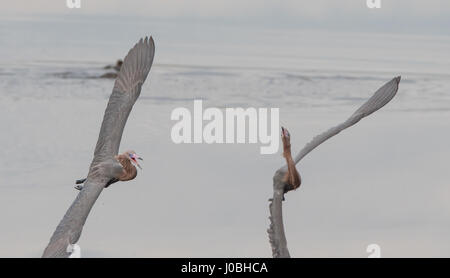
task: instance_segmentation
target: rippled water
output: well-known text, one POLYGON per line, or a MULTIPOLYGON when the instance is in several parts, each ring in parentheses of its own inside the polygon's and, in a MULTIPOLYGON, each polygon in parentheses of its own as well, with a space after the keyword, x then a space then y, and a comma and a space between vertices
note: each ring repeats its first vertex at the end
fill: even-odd
MULTIPOLYGON (((450 74, 403 73, 359 71, 307 70, 295 70, 264 68, 221 67, 213 66, 177 65, 155 64, 148 82, 145 86, 152 94, 142 94, 141 101, 147 103, 188 105, 195 99, 204 99, 209 106, 223 107, 246 106, 261 107, 282 107, 286 109, 294 107, 340 110, 349 108, 361 103, 379 87, 396 75, 402 75, 402 90, 398 97, 403 100, 394 109, 405 111, 450 111, 450 74)), ((0 81, 1 97, 15 99, 29 98, 50 99, 58 98, 71 99, 108 99, 112 87, 113 79, 98 78, 107 71, 100 62, 87 64, 83 63, 75 64, 52 62, 37 62, 17 64, 3 69, 0 73, 2 77, 0 81)))
POLYGON ((229 105, 323 107, 336 109, 357 103, 366 98, 374 89, 394 76, 402 75, 402 102, 397 109, 427 111, 449 109, 450 51, 450 38, 444 37, 385 34, 341 33, 307 30, 296 30, 241 28, 217 24, 205 25, 200 23, 180 24, 147 20, 85 17, 63 18, 30 18, 0 21, 0 83, 1 97, 20 98, 103 98, 108 97, 112 81, 95 78, 104 73, 103 66, 123 57, 130 47, 139 37, 150 34, 154 36, 157 48, 151 79, 152 95, 143 96, 143 100, 161 103, 175 101, 181 103, 196 98, 201 98, 211 101, 210 105, 219 106, 229 105))

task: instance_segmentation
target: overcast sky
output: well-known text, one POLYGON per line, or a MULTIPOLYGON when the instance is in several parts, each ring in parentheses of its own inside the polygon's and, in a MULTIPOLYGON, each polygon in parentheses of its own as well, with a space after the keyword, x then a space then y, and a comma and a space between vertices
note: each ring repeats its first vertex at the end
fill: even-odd
POLYGON ((382 4, 381 9, 367 9, 366 0, 246 0, 132 0, 127 1, 115 0, 81 0, 81 9, 67 9, 65 0, 39 0, 35 1, 21 0, 9 1, 1 0, 1 9, 0 14, 4 17, 18 17, 31 15, 38 16, 51 14, 56 15, 65 15, 69 14, 103 16, 114 15, 148 17, 155 19, 215 21, 279 26, 332 28, 339 28, 353 30, 397 31, 401 32, 450 34, 450 0, 381 0, 382 4))

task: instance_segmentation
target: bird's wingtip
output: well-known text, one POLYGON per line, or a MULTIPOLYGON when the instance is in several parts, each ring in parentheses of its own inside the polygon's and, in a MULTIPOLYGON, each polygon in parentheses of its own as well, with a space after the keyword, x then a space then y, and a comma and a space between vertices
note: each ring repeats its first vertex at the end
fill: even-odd
POLYGON ((155 45, 154 40, 152 36, 150 36, 149 42, 152 46, 154 49, 155 45))
POLYGON ((140 43, 147 45, 154 49, 155 45, 153 37, 151 35, 149 36, 145 36, 145 38, 141 38, 139 42, 140 43))
POLYGON ((141 44, 154 46, 154 40, 152 36, 147 36, 140 38, 140 39, 137 44, 137 45, 141 44))

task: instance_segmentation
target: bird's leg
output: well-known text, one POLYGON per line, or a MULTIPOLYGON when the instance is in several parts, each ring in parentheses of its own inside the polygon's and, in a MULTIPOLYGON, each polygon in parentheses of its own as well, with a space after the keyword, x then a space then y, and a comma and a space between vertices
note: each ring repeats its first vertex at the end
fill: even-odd
POLYGON ((283 152, 283 156, 285 157, 287 165, 287 171, 282 181, 286 183, 285 193, 291 190, 294 190, 298 188, 301 184, 301 179, 299 174, 295 166, 291 153, 290 135, 288 131, 284 128, 282 126, 282 134, 283 152))
POLYGON ((77 180, 76 179, 76 184, 81 184, 85 182, 86 180, 86 178, 83 179, 77 180))
POLYGON ((78 190, 79 190, 83 189, 83 185, 82 185, 86 180, 86 178, 82 179, 76 180, 76 186, 74 188, 78 190))

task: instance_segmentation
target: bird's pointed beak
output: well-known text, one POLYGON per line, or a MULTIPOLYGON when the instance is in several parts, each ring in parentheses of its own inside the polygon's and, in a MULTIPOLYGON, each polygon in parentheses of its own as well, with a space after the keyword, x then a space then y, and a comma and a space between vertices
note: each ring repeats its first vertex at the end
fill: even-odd
POLYGON ((136 165, 138 168, 142 170, 142 168, 140 164, 139 164, 137 160, 139 160, 143 161, 143 158, 139 157, 138 155, 134 155, 133 157, 133 161, 136 165))
MULTIPOLYGON (((137 159, 143 161, 143 158, 139 156, 136 156, 137 159)), ((142 168, 138 162, 136 161, 137 166, 142 170, 142 168)))
POLYGON ((281 127, 282 131, 282 136, 285 137, 289 137, 290 134, 289 133, 287 129, 283 127, 281 127))

